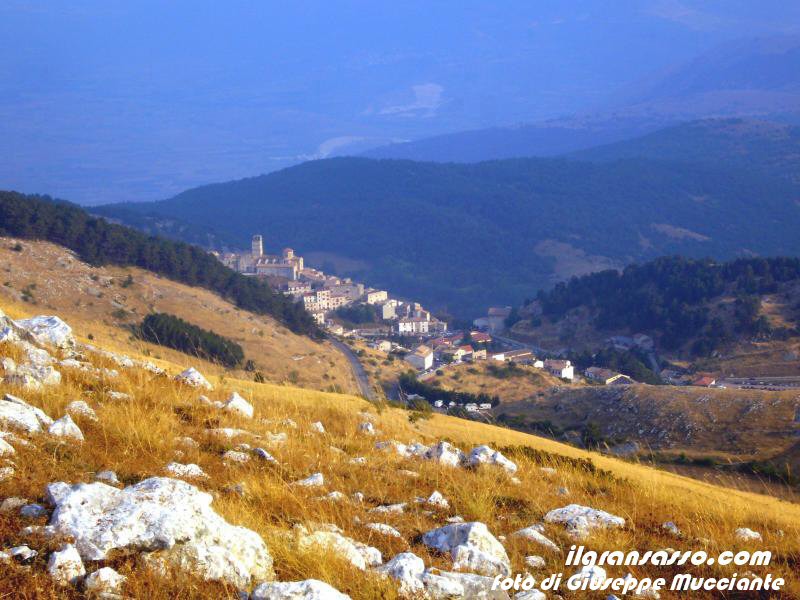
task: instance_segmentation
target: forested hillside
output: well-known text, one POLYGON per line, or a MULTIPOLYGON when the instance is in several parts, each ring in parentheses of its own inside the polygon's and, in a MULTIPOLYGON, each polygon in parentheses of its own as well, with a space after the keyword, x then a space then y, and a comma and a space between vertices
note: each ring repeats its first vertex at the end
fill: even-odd
POLYGON ((52 201, 47 197, 28 196, 12 192, 0 192, 0 234, 22 238, 47 240, 71 249, 87 262, 96 265, 109 264, 140 267, 185 284, 202 287, 218 293, 238 306, 256 313, 274 316, 294 331, 316 335, 317 329, 309 315, 301 307, 282 295, 274 292, 263 282, 239 274, 227 268, 201 248, 185 243, 146 235, 128 227, 109 223, 102 219, 91 216, 81 209, 68 203, 52 201))
POLYGON ((630 159, 601 164, 558 159, 514 159, 473 164, 447 164, 355 158, 340 158, 310 162, 268 175, 193 189, 163 202, 103 206, 96 211, 144 229, 219 248, 245 248, 254 232, 264 234, 267 248, 293 247, 301 254, 320 253, 334 264, 358 265, 339 271, 440 309, 448 308, 460 316, 475 316, 494 303, 518 304, 539 289, 573 276, 670 254, 732 258, 741 254, 800 255, 800 187, 793 182, 752 170, 700 163, 630 159))
POLYGON ((725 343, 740 337, 800 336, 800 330, 785 327, 774 329, 764 316, 759 314, 760 296, 777 292, 782 285, 800 280, 800 258, 741 259, 721 264, 710 260, 694 260, 677 257, 665 257, 645 264, 628 266, 622 271, 608 270, 576 278, 558 284, 550 291, 539 291, 536 300, 542 315, 551 320, 561 319, 574 309, 582 309, 591 316, 594 327, 602 331, 626 330, 647 332, 657 336, 661 348, 675 350, 691 341, 693 354, 707 355, 725 343), (726 320, 709 308, 708 301, 723 296, 729 298, 726 320))

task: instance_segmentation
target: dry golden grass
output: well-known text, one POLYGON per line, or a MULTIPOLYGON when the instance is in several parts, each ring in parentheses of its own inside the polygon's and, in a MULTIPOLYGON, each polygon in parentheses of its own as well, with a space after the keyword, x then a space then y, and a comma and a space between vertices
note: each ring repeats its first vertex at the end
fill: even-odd
MULTIPOLYGON (((236 341, 269 381, 323 390, 335 389, 356 394, 358 390, 346 358, 328 343, 316 343, 304 336, 295 335, 271 318, 242 310, 209 291, 184 285, 136 268, 91 267, 63 247, 45 242, 0 238, 0 299, 11 315, 32 311, 58 314, 72 325, 79 337, 85 339, 90 333, 101 346, 125 352, 144 353, 173 362, 184 360, 184 355, 164 347, 143 343, 132 338, 128 326, 137 323, 150 312, 167 312, 236 341), (131 276, 134 284, 124 287, 127 276, 131 276), (18 242, 23 248, 21 252, 11 250, 18 242)), ((220 374, 225 371, 215 365, 197 360, 205 372, 220 374)))
POLYGON ((572 388, 581 386, 568 384, 543 370, 529 366, 521 365, 509 371, 506 364, 489 360, 445 366, 442 370, 443 375, 430 377, 426 382, 439 385, 444 389, 460 391, 476 394, 485 393, 491 396, 497 395, 503 402, 511 402, 523 400, 547 391, 555 386, 572 388), (492 373, 498 370, 506 375, 496 375, 492 373))
MULTIPOLYGON (((761 546, 775 554, 771 567, 752 569, 788 578, 787 598, 800 596, 797 568, 800 557, 800 506, 764 496, 725 489, 581 450, 519 432, 440 415, 411 422, 406 411, 374 406, 356 397, 232 379, 216 380, 211 399, 223 399, 235 389, 255 406, 255 419, 241 418, 198 403, 199 391, 137 369, 124 369, 118 378, 98 380, 84 372, 63 368, 63 385, 40 392, 22 392, 0 383, 0 393, 16 393, 56 418, 62 416, 67 402, 81 398, 97 409, 98 423, 75 418, 87 438, 83 444, 63 444, 45 436, 31 436, 32 448, 17 446, 15 477, 0 484, 0 497, 19 496, 41 501, 46 483, 92 481, 95 472, 112 468, 126 484, 161 473, 168 462, 198 463, 210 477, 195 484, 215 495, 214 508, 231 522, 256 530, 268 542, 279 580, 319 578, 357 599, 395 598, 394 586, 371 573, 360 572, 326 552, 298 552, 290 532, 294 524, 333 523, 344 529, 346 535, 378 547, 386 559, 409 548, 429 564, 449 570, 449 560, 431 553, 418 540, 419 535, 442 524, 451 514, 485 522, 495 535, 505 535, 540 521, 547 511, 573 502, 600 508, 627 518, 625 529, 596 533, 588 543, 595 550, 665 548, 721 550, 751 546, 733 540, 736 527, 750 527, 765 535, 761 546), (508 448, 507 453, 519 466, 517 486, 504 473, 488 468, 475 471, 398 458, 374 448, 375 439, 417 440, 427 444, 446 439, 466 449, 481 443, 508 448), (288 442, 267 447, 281 464, 277 467, 254 461, 243 465, 224 466, 220 454, 243 442, 261 444, 245 437, 228 441, 209 436, 209 427, 238 427, 259 435, 285 430, 288 442), (428 496, 437 489, 451 502, 451 508, 427 514, 413 499, 428 496), (381 536, 355 522, 357 516, 361 522, 384 521, 403 533, 403 540, 381 536), (349 497, 358 490, 366 495, 365 503, 324 501, 317 498, 336 489, 349 497), (376 516, 367 512, 372 506, 408 501, 406 513, 376 516), (325 475, 325 488, 297 488, 290 483, 318 471, 325 475), (368 412, 379 432, 376 438, 355 433, 368 412), (660 527, 664 521, 676 521, 686 538, 669 537, 660 527), (176 438, 188 436, 200 442, 199 448, 184 448, 176 438), (131 401, 112 400, 107 393, 111 390, 132 394, 131 401), (589 459, 597 469, 583 469, 571 459, 589 459), (310 423, 321 420, 327 433, 312 432, 310 423), (243 483, 245 494, 230 493, 227 486, 243 483), (367 465, 350 464, 350 458, 366 456, 367 465), (558 469, 553 477, 542 472, 541 465, 558 469), (287 418, 296 421, 297 429, 280 422, 287 418), (403 475, 403 468, 418 472, 418 477, 403 475), (560 486, 569 488, 568 497, 557 494, 560 486)), ((32 569, 0 565, 0 595, 24 598, 68 598, 73 593, 55 589, 42 570, 52 541, 24 539, 18 532, 30 522, 10 513, 0 516, 0 548, 25 543, 43 551, 32 569)), ((183 572, 164 578, 146 569, 133 558, 119 558, 112 564, 129 577, 125 594, 138 598, 234 598, 236 590, 201 582, 183 572)), ((505 542, 515 572, 524 572, 523 557, 539 553, 548 561, 547 573, 563 571, 563 556, 509 537, 505 542)), ((564 549, 574 543, 561 528, 548 526, 548 534, 564 549)), ((634 570, 637 575, 669 576, 673 570, 653 568, 634 570)), ((696 573, 723 576, 731 571, 716 566, 697 568, 696 573)), ((609 574, 622 576, 628 571, 610 567, 609 574)), ((97 366, 109 366, 104 359, 92 359, 97 366)), ((185 362, 171 366, 172 373, 186 366, 185 362)), ((4 344, 1 355, 14 353, 4 344)))

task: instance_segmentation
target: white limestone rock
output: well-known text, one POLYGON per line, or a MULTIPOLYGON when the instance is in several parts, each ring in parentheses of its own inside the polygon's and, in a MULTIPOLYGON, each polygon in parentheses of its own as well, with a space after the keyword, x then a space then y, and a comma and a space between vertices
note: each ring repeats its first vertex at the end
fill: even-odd
POLYGON ((38 316, 28 319, 23 319, 15 321, 16 325, 26 331, 38 344, 47 344, 62 348, 70 348, 75 346, 75 340, 73 336, 71 328, 57 316, 38 316))
POLYGON ((579 580, 588 580, 592 583, 599 584, 606 580, 607 577, 606 572, 603 568, 596 565, 585 565, 573 576, 577 575, 579 580))
POLYGON ((7 513, 15 511, 29 503, 25 498, 15 497, 9 497, 4 499, 0 505, 0 513, 7 513))
POLYGON ((17 562, 23 564, 29 564, 39 553, 35 550, 25 545, 10 548, 6 552, 17 562))
POLYGON ((319 433, 325 433, 325 429, 323 425, 320 421, 319 421, 312 423, 310 427, 312 431, 319 433))
POLYGON ((33 406, 21 399, 10 394, 6 394, 0 402, 0 425, 6 426, 24 431, 27 433, 40 433, 47 427, 53 424, 53 420, 40 409, 33 406))
POLYGON ((120 490, 102 483, 76 484, 55 483, 48 486, 47 492, 55 507, 50 523, 57 535, 71 536, 82 559, 94 561, 106 560, 112 551, 123 553, 151 552, 150 558, 195 573, 207 580, 220 580, 239 587, 247 587, 255 580, 273 580, 272 557, 259 535, 245 528, 230 525, 211 508, 212 496, 185 482, 171 478, 154 477, 120 490))
POLYGON ((572 535, 578 538, 584 538, 590 534, 593 529, 621 528, 625 526, 625 519, 595 508, 575 504, 571 504, 562 508, 552 510, 543 517, 546 522, 563 524, 572 535))
POLYGON ((175 380, 192 387, 205 389, 212 391, 213 387, 207 380, 198 370, 193 367, 189 367, 175 377, 175 380))
POLYGON ((359 425, 358 430, 361 433, 367 435, 376 435, 376 431, 373 424, 367 421, 368 422, 363 422, 359 425))
POLYGON ((236 392, 233 392, 223 406, 223 410, 233 413, 246 418, 252 418, 254 414, 254 407, 236 392))
POLYGON ((297 537, 297 543, 301 550, 307 550, 315 547, 325 551, 334 553, 357 568, 361 570, 382 564, 382 556, 378 549, 356 541, 340 533, 337 528, 319 528, 314 531, 309 531, 305 526, 295 526, 295 533, 297 537))
POLYGON ((279 464, 277 460, 266 450, 262 448, 258 447, 253 449, 253 454, 262 460, 275 465, 279 464))
POLYGON ((470 573, 447 572, 429 568, 423 576, 428 597, 432 600, 451 600, 463 598, 473 600, 509 600, 508 593, 500 589, 492 590, 494 578, 470 573), (460 590, 459 595, 453 595, 454 590, 460 590))
POLYGON ((84 580, 84 587, 86 591, 90 596, 107 597, 111 595, 120 595, 125 581, 126 577, 120 574, 112 568, 108 567, 103 567, 89 574, 84 580))
POLYGON ((80 555, 75 546, 71 544, 65 544, 60 550, 52 553, 48 560, 47 569, 50 576, 60 585, 73 585, 77 584, 86 572, 80 555))
POLYGON ((93 421, 97 421, 98 419, 95 411, 83 400, 77 400, 68 404, 66 408, 67 413, 76 417, 81 417, 93 421))
POLYGON ((520 537, 537 544, 554 552, 560 552, 560 548, 551 540, 542 533, 543 527, 535 525, 516 531, 511 535, 514 537, 520 537))
POLYGON ((402 538, 402 534, 398 530, 391 526, 387 524, 381 523, 376 523, 372 522, 365 525, 366 528, 379 534, 397 538, 402 538))
POLYGON ((367 459, 364 457, 354 457, 349 460, 348 463, 354 465, 364 465, 367 463, 367 459))
POLYGON ((448 509, 450 506, 449 502, 439 491, 435 491, 424 501, 428 505, 443 509, 448 509))
POLYGON ((7 466, 0 468, 0 482, 6 481, 10 479, 15 475, 15 468, 11 466, 7 466))
POLYGON ((511 572, 510 560, 503 546, 489 531, 485 524, 480 522, 452 524, 424 533, 422 540, 425 545, 444 553, 450 553, 453 563, 454 569, 458 571, 468 571, 491 577, 498 575, 508 576, 511 572))
POLYGON ((251 457, 248 453, 233 450, 229 450, 224 453, 222 457, 224 462, 227 464, 237 463, 242 464, 249 462, 251 457))
POLYGON ((0 457, 5 457, 13 455, 16 452, 13 446, 8 443, 4 438, 0 438, 0 457))
POLYGON ((493 465, 501 467, 508 473, 512 475, 516 472, 518 468, 516 464, 504 456, 501 452, 494 450, 490 447, 485 445, 481 445, 472 449, 468 458, 468 464, 473 467, 481 465, 493 465))
POLYGON ((542 569, 546 567, 546 562, 544 558, 540 556, 536 555, 529 555, 524 558, 524 562, 526 566, 536 569, 542 569))
POLYGON ((311 579, 303 581, 263 583, 257 586, 250 595, 250 600, 350 600, 350 596, 342 593, 326 583, 318 580, 311 579))
POLYGON ((324 485, 324 478, 323 474, 318 472, 313 474, 306 478, 294 482, 293 485, 304 487, 316 487, 324 485))
POLYGON ((395 503, 397 504, 385 505, 381 505, 371 509, 367 512, 377 514, 400 514, 404 513, 407 505, 407 503, 395 503))
POLYGON ((31 503, 21 507, 18 513, 23 517, 33 519, 39 518, 47 515, 47 511, 46 507, 36 503, 31 503))
POLYGON ((662 524, 661 528, 668 533, 676 537, 680 537, 681 535, 680 529, 678 527, 674 522, 669 521, 662 524))
POLYGON ((117 401, 128 401, 133 399, 132 395, 119 391, 109 390, 106 395, 109 399, 117 401))
POLYGON ((539 590, 532 589, 528 590, 519 592, 514 595, 514 600, 546 600, 546 595, 539 590))
POLYGON ((343 501, 347 498, 345 494, 339 491, 332 491, 319 499, 322 500, 337 502, 343 501))
POLYGON ((69 438, 80 442, 84 442, 84 436, 81 430, 74 422, 68 414, 53 423, 48 429, 48 434, 58 437, 65 438, 69 438))
POLYGON ((117 475, 114 471, 110 470, 105 470, 95 473, 95 480, 105 482, 111 484, 119 484, 120 482, 117 475))
POLYGON ((177 477, 186 478, 207 478, 208 476, 199 465, 192 463, 185 464, 173 462, 164 467, 166 472, 177 477))
POLYGON ((762 541, 762 537, 760 533, 748 528, 737 528, 734 533, 736 539, 740 541, 762 541))
POLYGON ((438 464, 455 467, 464 464, 466 459, 464 453, 459 449, 447 442, 441 441, 437 445, 432 447, 425 453, 424 458, 438 463, 438 464))
POLYGON ((423 560, 411 552, 404 552, 395 556, 389 561, 383 565, 376 568, 376 572, 395 580, 398 584, 398 590, 401 595, 407 596, 411 596, 422 593, 425 588, 422 579, 425 568, 423 560))

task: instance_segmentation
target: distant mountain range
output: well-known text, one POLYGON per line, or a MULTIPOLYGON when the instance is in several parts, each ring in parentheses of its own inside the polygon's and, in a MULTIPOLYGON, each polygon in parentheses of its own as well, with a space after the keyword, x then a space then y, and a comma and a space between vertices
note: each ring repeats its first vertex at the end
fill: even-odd
POLYGON ((596 150, 580 157, 511 159, 470 164, 451 164, 358 158, 337 158, 310 162, 264 176, 196 188, 157 203, 108 205, 94 209, 98 213, 150 231, 217 248, 244 248, 254 233, 264 233, 267 247, 293 246, 301 253, 314 253, 318 265, 362 278, 371 284, 463 316, 479 314, 491 303, 514 304, 563 278, 668 254, 725 258, 743 255, 800 255, 800 185, 791 179, 800 146, 797 128, 745 121, 712 120, 685 125, 596 150))
POLYGON ((446 162, 476 162, 484 160, 536 156, 554 156, 620 141, 690 120, 715 117, 742 117, 768 119, 800 124, 800 36, 777 36, 733 42, 718 47, 682 65, 654 76, 620 93, 615 101, 607 103, 605 108, 542 122, 457 132, 374 148, 363 152, 360 156, 446 162))

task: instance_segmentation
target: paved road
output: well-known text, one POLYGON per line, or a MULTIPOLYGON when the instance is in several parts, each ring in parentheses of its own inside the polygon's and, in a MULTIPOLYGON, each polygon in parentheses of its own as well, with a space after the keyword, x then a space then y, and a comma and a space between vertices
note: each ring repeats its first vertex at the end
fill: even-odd
POLYGON ((363 367, 354 351, 346 344, 333 337, 329 337, 330 342, 341 351, 346 357, 351 365, 351 369, 359 387, 361 394, 369 400, 374 401, 377 399, 375 393, 370 384, 368 375, 363 367))

